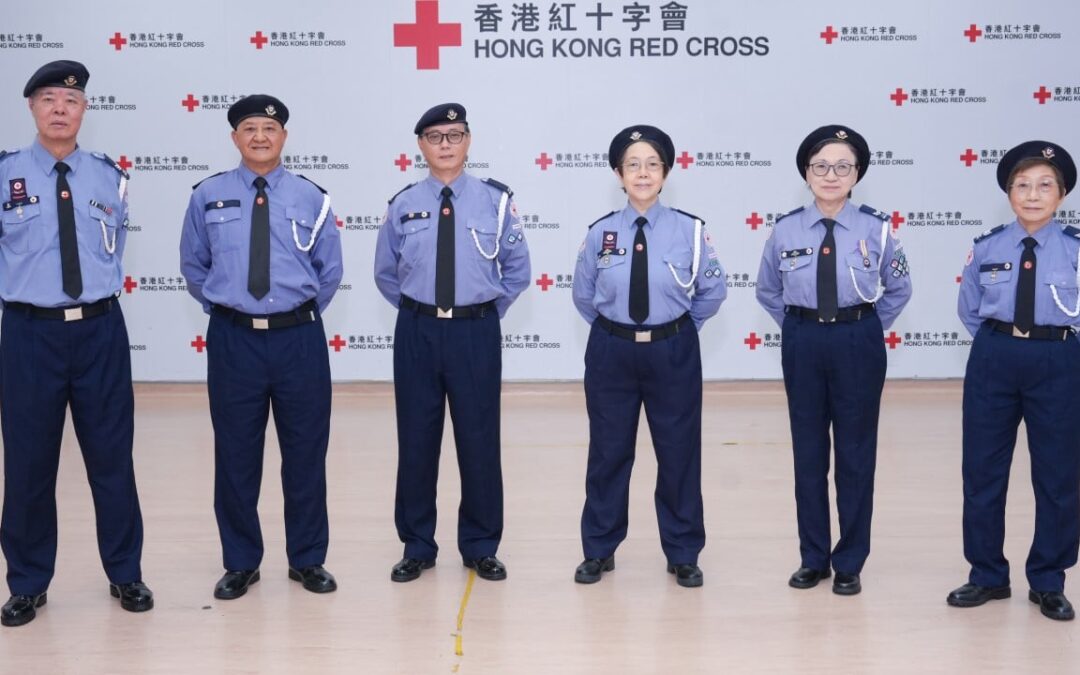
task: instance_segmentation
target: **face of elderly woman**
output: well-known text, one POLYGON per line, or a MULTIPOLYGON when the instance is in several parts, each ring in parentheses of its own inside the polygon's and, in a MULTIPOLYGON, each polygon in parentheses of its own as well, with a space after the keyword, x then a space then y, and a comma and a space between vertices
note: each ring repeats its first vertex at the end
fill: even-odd
POLYGON ((856 158, 852 148, 847 143, 829 143, 808 159, 808 167, 805 172, 805 178, 818 204, 833 205, 842 203, 857 181, 856 158), (816 175, 823 172, 825 175, 816 175), (838 175, 847 172, 844 176, 838 175))
POLYGON ((665 167, 659 154, 651 144, 642 141, 629 145, 623 155, 619 173, 621 182, 632 205, 642 213, 655 203, 665 181, 665 167))
POLYGON ((1064 199, 1063 189, 1058 182, 1057 175, 1050 165, 1040 162, 1014 174, 1008 192, 1010 204, 1019 222, 1029 233, 1038 230, 1050 220, 1064 199))

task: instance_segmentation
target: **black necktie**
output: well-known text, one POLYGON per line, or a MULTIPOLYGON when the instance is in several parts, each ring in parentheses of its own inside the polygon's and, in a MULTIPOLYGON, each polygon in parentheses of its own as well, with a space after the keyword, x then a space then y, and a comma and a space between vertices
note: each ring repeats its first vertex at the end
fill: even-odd
POLYGON ((1022 241, 1025 248, 1021 256, 1021 262, 1016 294, 1014 317, 1014 326, 1024 333, 1029 332, 1034 325, 1036 258, 1034 248, 1038 242, 1033 237, 1025 237, 1022 241))
POLYGON ((833 229, 836 221, 826 218, 821 221, 826 229, 826 234, 820 246, 817 264, 817 298, 819 319, 825 322, 831 322, 836 318, 838 311, 837 273, 836 256, 836 247, 833 229))
POLYGON ((455 294, 455 248, 454 213, 451 198, 453 192, 449 186, 444 186, 441 191, 442 198, 438 226, 436 261, 435 290, 436 304, 440 309, 449 310, 454 306, 455 294))
POLYGON ((265 191, 267 183, 264 177, 260 176, 254 180, 257 192, 252 210, 249 256, 248 291, 257 299, 262 299, 268 292, 270 288, 270 223, 268 198, 265 191))
POLYGON ((59 227, 59 241, 62 270, 62 285, 64 293, 73 299, 80 298, 83 288, 79 255, 73 201, 66 175, 71 169, 65 162, 58 162, 54 165, 57 172, 56 190, 59 227))
POLYGON ((629 306, 629 316, 637 323, 644 323, 649 314, 648 263, 648 254, 644 229, 644 225, 648 222, 646 218, 640 216, 634 221, 638 229, 634 239, 634 244, 631 262, 629 306))

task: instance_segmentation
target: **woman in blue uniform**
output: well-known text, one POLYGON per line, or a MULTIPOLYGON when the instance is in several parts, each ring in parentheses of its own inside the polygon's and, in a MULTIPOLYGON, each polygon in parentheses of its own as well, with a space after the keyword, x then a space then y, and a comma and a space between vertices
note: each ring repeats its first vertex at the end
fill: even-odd
POLYGON ((814 196, 814 201, 779 218, 763 252, 756 288, 757 300, 782 328, 782 362, 793 444, 797 514, 801 563, 788 585, 802 589, 812 588, 836 571, 832 591, 845 596, 861 592, 860 573, 869 552, 879 409, 887 362, 883 336, 910 298, 911 286, 905 254, 890 232, 889 217, 868 206, 855 206, 849 199, 853 188, 867 172, 870 155, 865 138, 845 125, 828 125, 810 132, 796 152, 797 169, 814 196), (835 477, 840 536, 834 548, 831 541, 828 478, 830 463, 830 427, 834 437, 835 477))
POLYGON ((1030 599, 1051 620, 1072 620, 1075 612, 1064 593, 1065 570, 1076 564, 1080 527, 1080 349, 1075 332, 1080 323, 1080 272, 1080 230, 1060 225, 1053 217, 1068 192, 1076 185, 1077 171, 1073 160, 1062 147, 1046 141, 1028 141, 1004 154, 997 169, 998 184, 1007 194, 1016 218, 977 237, 963 272, 958 305, 959 318, 974 336, 964 381, 963 422, 964 554, 971 566, 969 582, 947 595, 949 606, 972 607, 1010 597, 1009 564, 1003 553, 1006 491, 1019 422, 1023 419, 1027 432, 1036 507, 1034 539, 1025 565, 1030 599))
POLYGON ((592 223, 579 252, 573 284, 573 299, 580 314, 592 325, 586 350, 584 383, 590 424, 590 436, 585 503, 581 523, 584 560, 575 571, 575 582, 594 583, 614 567, 614 552, 627 533, 629 489, 640 411, 644 404, 658 463, 655 501, 662 546, 671 572, 680 586, 701 587, 704 577, 696 562, 705 540, 701 488, 701 435, 702 375, 698 333, 703 323, 717 312, 726 295, 726 279, 700 218, 661 204, 658 197, 674 161, 674 145, 668 135, 654 126, 638 125, 621 130, 611 142, 608 159, 628 199, 625 207, 592 223))

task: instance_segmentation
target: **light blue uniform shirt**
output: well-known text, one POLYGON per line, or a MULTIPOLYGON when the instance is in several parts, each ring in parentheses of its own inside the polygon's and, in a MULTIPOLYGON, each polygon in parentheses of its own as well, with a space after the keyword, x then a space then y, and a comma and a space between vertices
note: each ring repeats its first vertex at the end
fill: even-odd
MULTIPOLYGON (((877 314, 884 329, 888 330, 911 297, 912 289, 906 256, 899 242, 892 236, 887 216, 869 207, 856 207, 848 200, 836 216, 833 231, 836 248, 838 307, 842 308, 873 302, 880 282, 884 292, 876 302, 877 314)), ((814 203, 790 213, 779 219, 765 244, 757 278, 756 297, 764 309, 782 326, 787 305, 817 309, 817 269, 819 250, 826 233, 822 215, 814 203)))
MULTIPOLYGON (((455 306, 482 304, 494 300, 499 316, 503 317, 511 304, 529 286, 531 273, 528 249, 515 206, 501 185, 485 182, 464 172, 450 184, 455 220, 455 306), (500 236, 498 218, 500 202, 507 195, 500 236)), ((434 305, 438 223, 444 184, 430 176, 424 180, 406 188, 392 199, 379 232, 374 259, 374 278, 379 291, 396 308, 402 295, 424 304, 434 305)))
MULTIPOLYGON (((716 314, 727 295, 726 278, 710 239, 702 227, 699 244, 699 266, 696 279, 692 275, 695 230, 694 217, 663 205, 658 200, 644 215, 648 222, 644 226, 648 252, 649 314, 643 325, 660 325, 677 319, 688 312, 699 330, 706 320, 716 314)), ((631 260, 638 227, 635 223, 640 214, 628 203, 624 209, 599 220, 591 226, 579 251, 573 282, 573 301, 582 317, 591 324, 599 313, 612 322, 635 325, 629 314, 631 260)))
POLYGON ((1031 236, 1038 242, 1034 249, 1036 258, 1035 275, 1035 324, 1041 326, 1080 326, 1077 280, 1077 257, 1080 250, 1080 230, 1070 227, 1064 228, 1053 219, 1034 234, 1030 236, 1016 220, 1009 224, 997 227, 977 237, 962 274, 958 303, 958 316, 973 336, 985 319, 994 319, 1007 323, 1013 323, 1021 254, 1024 250, 1023 239, 1031 236), (1070 317, 1061 306, 1075 315, 1070 317))
POLYGON ((0 230, 0 296, 4 301, 27 303, 42 307, 55 307, 94 302, 120 293, 123 277, 121 261, 127 234, 128 208, 125 189, 121 195, 121 182, 126 183, 124 172, 103 154, 85 152, 78 148, 62 160, 70 167, 67 178, 73 202, 83 291, 79 299, 73 299, 63 292, 59 239, 55 165, 58 161, 36 140, 32 145, 0 158, 0 192, 3 208, 0 230))
POLYGON ((212 303, 255 315, 263 315, 289 311, 312 299, 316 300, 320 312, 325 311, 337 290, 343 274, 340 236, 332 210, 328 212, 316 234, 315 226, 324 204, 324 194, 314 183, 286 171, 280 164, 266 176, 270 218, 270 291, 258 300, 248 290, 252 208, 257 190, 253 182, 258 175, 242 164, 237 168, 208 178, 195 187, 185 216, 180 244, 181 269, 191 294, 208 312, 212 303))

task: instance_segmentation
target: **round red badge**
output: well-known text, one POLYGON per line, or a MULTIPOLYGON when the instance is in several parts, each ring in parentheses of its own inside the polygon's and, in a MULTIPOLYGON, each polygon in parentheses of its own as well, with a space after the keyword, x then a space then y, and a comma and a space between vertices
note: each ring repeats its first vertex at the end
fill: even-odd
POLYGON ((644 245, 639 243, 635 245, 635 250, 639 252, 643 251, 644 249, 644 245))
POLYGON ((70 198, 70 193, 66 190, 61 192, 61 198, 65 200, 70 198))
POLYGON ((1031 261, 1025 261, 1024 264, 1024 268, 1028 270, 1032 269, 1033 265, 1031 261))
POLYGON ((264 198, 260 197, 257 197, 256 202, 260 206, 264 204, 264 198))
POLYGON ((822 254, 825 255, 830 255, 831 251, 830 247, 823 247, 822 250, 822 254))
POLYGON ((442 211, 442 215, 447 216, 451 215, 450 214, 450 209, 448 208, 443 208, 442 211))

